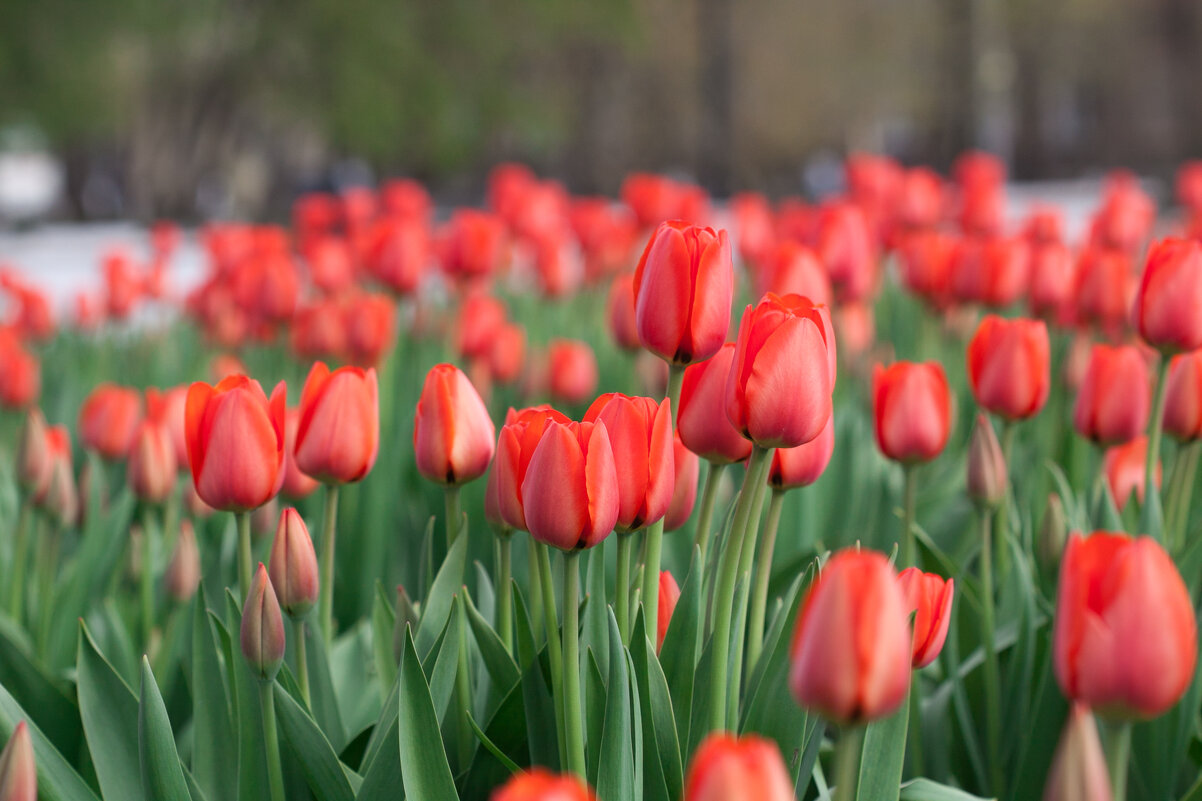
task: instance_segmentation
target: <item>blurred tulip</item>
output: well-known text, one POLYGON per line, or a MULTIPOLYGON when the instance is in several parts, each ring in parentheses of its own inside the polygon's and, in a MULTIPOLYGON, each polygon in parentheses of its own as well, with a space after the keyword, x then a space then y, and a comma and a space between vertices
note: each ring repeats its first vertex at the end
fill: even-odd
POLYGON ((1096 722, 1087 704, 1073 702, 1054 754, 1042 797, 1043 801, 1110 801, 1113 797, 1107 760, 1099 737, 1096 722))
POLYGON ((0 406, 10 410, 22 410, 36 402, 40 394, 41 386, 41 373, 39 360, 31 353, 12 335, 0 336, 0 406))
POLYGON ((672 364, 687 365, 711 357, 725 341, 729 325, 733 286, 733 268, 729 242, 725 231, 675 221, 661 223, 650 239, 635 271, 634 286, 636 325, 640 340, 646 348, 672 364))
POLYGON ((298 309, 291 322, 290 333, 290 346, 294 355, 301 361, 330 358, 343 358, 347 352, 347 332, 343 324, 343 308, 337 300, 327 298, 315 301, 298 309))
POLYGON ((609 393, 599 397, 588 409, 583 418, 584 423, 602 422, 609 438, 617 471, 619 494, 619 513, 615 527, 619 533, 629 533, 645 527, 663 518, 672 499, 674 480, 672 412, 668 398, 658 403, 650 398, 628 396, 618 393, 609 393))
POLYGON ((909 687, 912 652, 912 641, 905 600, 892 565, 881 553, 847 548, 833 555, 810 587, 799 614, 790 651, 789 685, 798 702, 840 725, 855 725, 890 715, 903 700, 909 687))
POLYGON ((745 460, 751 453, 751 443, 741 435, 726 416, 726 384, 735 356, 735 343, 727 343, 710 359, 689 366, 684 372, 677 421, 680 438, 692 452, 715 464, 726 464, 745 460))
POLYGON ((16 724, 8 741, 0 755, 0 801, 37 801, 37 774, 34 750, 26 721, 22 720, 16 724))
POLYGON ((679 209, 679 188, 674 182, 664 176, 644 173, 631 173, 624 179, 620 191, 621 199, 634 213, 640 227, 649 228, 656 226, 676 216, 679 209))
POLYGON ((1059 567, 1060 559, 1068 537, 1068 525, 1063 503, 1058 493, 1050 493, 1046 505, 1037 534, 1036 555, 1041 568, 1049 575, 1054 577, 1059 567))
POLYGON ((276 529, 269 560, 269 575, 280 605, 284 612, 294 619, 303 619, 318 601, 319 587, 319 573, 317 559, 312 541, 305 523, 295 508, 290 507, 283 510, 276 529))
POLYGON ((1034 244, 1030 251, 1030 280, 1028 290, 1028 307, 1032 315, 1056 324, 1066 324, 1071 317, 1074 283, 1076 276, 1076 269, 1070 250, 1060 242, 1034 244))
POLYGON ((264 538, 273 532, 279 517, 279 497, 273 497, 250 513, 251 534, 256 540, 264 538))
POLYGON ((1178 168, 1175 179, 1175 196, 1179 203, 1187 209, 1193 211, 1202 209, 1202 161, 1192 160, 1183 164, 1178 168))
POLYGON ((913 614, 913 644, 911 662, 913 669, 920 669, 929 665, 937 658, 945 642, 951 619, 951 610, 954 592, 954 580, 943 578, 936 574, 922 572, 919 568, 911 567, 900 572, 898 579, 908 612, 913 614))
POLYGON ((549 389, 552 398, 573 405, 582 403, 595 393, 599 379, 598 369, 595 356, 591 347, 583 341, 566 339, 555 339, 548 344, 547 354, 549 389))
POLYGON ((610 332, 616 344, 622 349, 634 351, 641 347, 636 323, 634 293, 634 274, 629 273, 616 276, 613 280, 609 293, 607 307, 610 332))
POLYGON ((239 512, 249 511, 263 505, 278 493, 284 477, 285 408, 286 390, 283 381, 276 386, 269 401, 258 382, 241 375, 226 377, 214 387, 202 382, 192 383, 187 397, 186 428, 190 468, 197 493, 204 502, 214 509, 239 512))
POLYGON ((463 372, 451 364, 439 364, 429 370, 417 405, 414 427, 414 447, 418 470, 427 479, 439 484, 458 485, 474 480, 486 471, 494 453, 495 429, 483 401, 463 372))
POLYGON ((432 203, 429 193, 421 183, 412 178, 399 178, 386 181, 381 187, 379 192, 383 213, 391 218, 405 220, 427 220, 432 210, 432 203))
POLYGON ((865 301, 875 290, 878 279, 878 256, 870 223, 861 208, 851 203, 837 200, 824 203, 818 217, 818 228, 815 249, 826 270, 837 297, 842 302, 865 301))
POLYGON ((815 439, 802 445, 790 448, 778 448, 773 451, 773 457, 768 479, 770 485, 777 489, 784 490, 808 486, 818 480, 828 465, 833 452, 835 441, 834 415, 832 414, 822 431, 815 439))
POLYGON ((909 234, 901 239, 898 250, 900 274, 903 285, 936 309, 945 309, 951 303, 951 274, 953 259, 957 250, 957 241, 955 237, 937 230, 927 230, 909 234))
POLYGON ((70 436, 65 426, 57 425, 48 428, 46 432, 46 443, 51 467, 45 482, 38 487, 33 496, 34 503, 41 509, 61 528, 69 525, 79 518, 80 502, 73 471, 70 436))
POLYGON ((1018 319, 1007 320, 995 315, 985 317, 968 346, 967 357, 969 379, 975 399, 982 407, 1008 420, 1024 419, 1038 414, 1046 402, 1050 389, 1050 346, 1046 324, 1041 321, 1018 319))
POLYGON ((363 479, 374 466, 379 447, 379 411, 377 376, 374 368, 341 367, 332 372, 322 361, 313 365, 302 391, 294 454, 297 466, 301 472, 327 484, 353 483, 363 479))
POLYGON ((596 796, 581 779, 569 774, 555 775, 543 768, 536 767, 514 775, 502 786, 493 791, 490 801, 597 801, 596 796))
POLYGON ((742 261, 754 265, 760 265, 768 258, 775 242, 774 221, 771 207, 766 197, 760 193, 744 192, 733 196, 730 201, 730 209, 734 219, 734 229, 739 256, 742 261))
POLYGON ((136 390, 109 383, 102 383, 95 388, 85 400, 79 411, 78 428, 80 437, 86 447, 108 460, 122 459, 127 455, 142 413, 142 402, 140 393, 136 390))
POLYGON ((780 243, 772 250, 764 271, 764 279, 756 291, 760 295, 771 292, 781 296, 795 294, 807 298, 816 305, 831 305, 833 298, 833 293, 826 273, 816 254, 808 248, 793 242, 786 241, 780 243))
POLYGON ((372 275, 392 291, 400 295, 410 295, 417 292, 432 257, 429 232, 422 216, 410 217, 392 217, 378 221, 372 229, 369 238, 367 261, 372 275))
POLYGON ((946 445, 950 431, 950 393, 943 369, 937 362, 918 363, 898 362, 887 368, 877 364, 873 372, 873 409, 878 447, 887 458, 907 464, 932 460, 940 454, 946 445))
POLYGON ((244 604, 240 632, 240 642, 242 653, 255 676, 262 681, 273 681, 282 664, 286 646, 284 625, 279 603, 266 569, 260 562, 244 604))
POLYGON ((448 248, 445 255, 444 270, 453 277, 468 280, 486 278, 500 270, 505 259, 507 244, 504 224, 501 219, 490 213, 461 207, 454 212, 448 224, 448 248))
POLYGON ((344 307, 344 320, 347 348, 352 363, 364 367, 372 367, 379 364, 396 340, 396 303, 386 295, 362 293, 350 299, 344 307))
POLYGON ((170 388, 162 391, 152 388, 147 389, 145 393, 147 416, 161 421, 169 433, 175 455, 177 469, 183 469, 187 464, 187 448, 185 430, 186 400, 189 388, 185 385, 170 388))
POLYGON ((295 448, 296 436, 300 420, 300 408, 294 407, 286 410, 285 427, 285 446, 284 469, 285 475, 281 490, 282 496, 294 500, 299 500, 308 496, 320 486, 320 482, 304 473, 297 467, 295 457, 295 448))
POLYGON ((148 503, 157 504, 163 503, 174 489, 177 473, 177 466, 171 433, 162 418, 148 416, 139 423, 134 433, 127 460, 126 480, 135 496, 148 503))
POLYGON ((828 310, 796 295, 780 297, 768 293, 755 307, 747 306, 740 325, 734 358, 727 380, 725 414, 742 435, 761 447, 794 447, 813 440, 820 434, 831 414, 836 372, 835 339, 828 310))
POLYGON ((520 324, 506 323, 497 330, 488 353, 488 366, 491 379, 497 383, 506 384, 514 382, 520 375, 525 364, 526 342, 526 331, 520 324))
POLYGON ((1087 247, 1081 252, 1076 269, 1073 292, 1076 302, 1076 317, 1079 324, 1093 325, 1113 337, 1127 326, 1133 293, 1136 287, 1136 281, 1130 257, 1123 252, 1092 247, 1087 247))
POLYGON ((522 501, 522 485, 532 456, 549 421, 554 421, 565 425, 570 423, 569 418, 547 407, 534 407, 519 411, 510 409, 505 424, 501 429, 496 448, 496 454, 489 481, 493 488, 498 517, 505 525, 518 530, 527 531, 522 501))
POLYGON ((871 304, 860 302, 844 303, 836 309, 833 320, 836 334, 835 339, 840 343, 839 348, 846 357, 855 359, 868 352, 875 342, 875 320, 871 304))
POLYGON ((1019 238, 1004 238, 999 235, 982 238, 967 237, 960 240, 952 258, 950 287, 953 296, 963 302, 976 303, 993 308, 1003 308, 1012 304, 1020 298, 1028 283, 1029 252, 1026 242, 1019 238))
POLYGON ((694 507, 697 493, 700 461, 697 455, 685 447, 678 434, 673 439, 674 486, 672 496, 665 518, 665 531, 670 532, 680 529, 688 522, 694 507))
POLYGON ((239 358, 233 354, 224 353, 214 356, 210 363, 210 375, 218 382, 232 376, 247 374, 245 366, 239 358))
POLYGON ((1133 318, 1135 326, 1145 342, 1165 353, 1178 353, 1202 347, 1202 265, 1202 242, 1170 238, 1160 241, 1150 249, 1134 303, 1133 318))
POLYGON ((1092 706, 1107 718, 1156 718, 1177 703, 1193 679, 1197 655, 1196 619, 1189 593, 1172 560, 1154 540, 1146 536, 1135 538, 1119 533, 1096 532, 1085 538, 1075 533, 1070 537, 1062 558, 1053 633, 1054 673, 1066 697, 1092 706))
POLYGON ((503 303, 491 295, 481 292, 472 292, 466 296, 462 302, 456 321, 456 348, 459 354, 466 359, 487 356, 499 331, 506 324, 507 312, 503 303))
POLYGON ((629 210, 605 198, 578 198, 573 201, 569 213, 570 223, 584 255, 586 277, 590 283, 597 283, 605 277, 627 269, 632 261, 632 253, 638 233, 636 221, 629 210))
POLYGON ((739 737, 723 732, 715 732, 707 737, 698 747, 691 759, 685 780, 684 801, 792 801, 794 797, 793 784, 777 746, 773 741, 750 735, 739 737))
POLYGON ((968 496, 977 504, 987 509, 994 509, 1004 500, 1008 483, 1008 467, 1002 450, 992 424, 984 414, 977 414, 968 450, 966 487, 968 496))
POLYGON ((1166 388, 1165 413, 1163 423, 1164 432, 1180 442, 1189 442, 1202 438, 1202 349, 1172 356, 1166 388))
POLYGON ((192 522, 184 518, 181 522, 173 553, 164 575, 164 584, 168 595, 178 603, 187 603, 194 596, 201 579, 201 562, 192 522))
POLYGON ((592 547, 603 541, 613 529, 619 514, 619 487, 613 452, 604 422, 565 424, 549 419, 531 456, 521 486, 522 505, 528 530, 535 539, 563 550, 592 547))
POLYGON ((34 407, 27 412, 20 431, 15 458, 15 471, 19 486, 27 493, 32 492, 49 481, 52 465, 51 453, 47 442, 48 426, 40 409, 34 407))
POLYGON ((1093 346, 1087 368, 1077 395, 1073 411, 1074 426, 1078 434, 1099 444, 1106 445, 1128 442, 1146 430, 1150 404, 1149 370, 1141 352, 1134 346, 1112 347, 1098 344, 1093 346))
POLYGON ((906 170, 898 191, 895 212, 897 225, 904 229, 929 229, 939 224, 945 203, 943 179, 933 170, 923 167, 906 170))
POLYGON ((1136 253, 1147 239, 1155 219, 1156 207, 1151 198, 1140 186, 1135 176, 1124 171, 1116 171, 1108 175, 1101 206, 1093 218, 1090 231, 1091 242, 1113 249, 1132 254, 1136 253))
POLYGON ((663 643, 673 614, 679 600, 681 592, 679 586, 671 573, 665 570, 660 572, 657 598, 658 610, 657 614, 658 626, 656 649, 658 654, 662 649, 663 643))
MULTIPOLYGON (((1115 502, 1120 512, 1125 508, 1133 492, 1142 508, 1145 496, 1145 492, 1148 440, 1147 436, 1140 436, 1128 442, 1108 448, 1104 454, 1102 469, 1115 502)), ((1159 489, 1161 479, 1161 466, 1158 461, 1155 467, 1154 481, 1159 489)))

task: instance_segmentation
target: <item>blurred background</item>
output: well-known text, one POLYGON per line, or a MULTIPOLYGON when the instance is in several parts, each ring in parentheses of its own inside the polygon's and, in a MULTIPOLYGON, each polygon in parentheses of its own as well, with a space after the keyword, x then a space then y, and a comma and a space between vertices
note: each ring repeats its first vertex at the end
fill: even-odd
POLYGON ((1017 180, 1077 178, 1125 165, 1145 176, 1167 178, 1180 161, 1202 152, 1202 8, 1196 0, 737 0, 591 0, 585 3, 538 0, 192 0, 188 2, 4 0, 0 25, 0 219, 285 218, 296 194, 408 175, 427 182, 441 203, 478 201, 489 166, 503 160, 521 160, 576 192, 615 193, 626 172, 651 169, 693 179, 718 196, 746 188, 779 195, 824 192, 841 179, 840 158, 850 150, 871 150, 943 170, 967 147, 982 147, 1002 157, 1017 180))

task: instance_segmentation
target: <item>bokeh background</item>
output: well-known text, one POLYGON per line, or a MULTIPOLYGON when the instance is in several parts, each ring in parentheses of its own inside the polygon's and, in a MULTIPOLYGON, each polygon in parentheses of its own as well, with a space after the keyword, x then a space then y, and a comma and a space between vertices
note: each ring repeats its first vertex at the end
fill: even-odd
POLYGON ((56 186, 48 214, 57 219, 283 217, 298 192, 410 175, 427 182, 445 203, 478 200, 488 167, 502 160, 521 160, 578 192, 613 192, 631 169, 665 171, 694 179, 719 197, 735 189, 817 194, 832 188, 843 153, 862 148, 945 169, 965 147, 983 147, 1003 157, 1017 180, 1087 177, 1121 165, 1155 179, 1202 147, 1202 4, 1187 0, 596 0, 585 2, 454 0, 6 0, 0 8, 0 191, 14 220, 38 180, 56 186))

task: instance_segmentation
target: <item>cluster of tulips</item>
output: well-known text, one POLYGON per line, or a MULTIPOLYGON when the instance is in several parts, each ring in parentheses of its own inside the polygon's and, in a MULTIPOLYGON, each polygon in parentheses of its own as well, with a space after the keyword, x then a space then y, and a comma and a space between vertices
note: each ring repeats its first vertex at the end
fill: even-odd
POLYGON ((493 171, 486 208, 439 213, 415 181, 299 199, 291 227, 215 224, 199 233, 210 271, 183 296, 168 281, 182 232, 168 223, 153 227, 146 264, 120 249, 103 256, 104 289, 75 298, 73 332, 60 333, 46 297, 11 269, 0 275, 13 314, 0 331, 0 406, 15 412, 0 651, 0 801, 119 799, 413 799, 747 801, 798 799, 1149 799, 1197 795, 1198 644, 1194 601, 1202 571, 1192 505, 1202 429, 1202 164, 1180 170, 1181 220, 1158 219, 1154 202, 1129 175, 1111 176, 1079 250, 1070 250, 1059 213, 1038 208, 1017 227, 1006 220, 1005 172, 992 156, 968 153, 950 178, 869 155, 847 161, 847 193, 816 205, 743 193, 720 205, 695 186, 654 175, 629 176, 618 201, 578 197, 514 164, 493 171), (142 305, 176 306, 201 335, 212 380, 136 389, 102 381, 72 413, 84 457, 74 457, 68 427, 46 422, 63 403, 41 389, 41 362, 64 336, 82 353, 191 336, 184 323, 138 318, 142 305), (397 572, 372 560, 346 563, 344 543, 382 537, 347 524, 377 502, 388 511, 371 519, 419 581, 372 594, 370 619, 351 619, 334 601, 397 572), (873 530, 800 530, 787 499, 854 506, 868 484, 886 500, 873 530), (399 525, 431 493, 408 483, 411 471, 442 492, 445 507, 422 532, 399 525), (308 369, 294 407, 284 380, 268 394, 257 379, 308 369))

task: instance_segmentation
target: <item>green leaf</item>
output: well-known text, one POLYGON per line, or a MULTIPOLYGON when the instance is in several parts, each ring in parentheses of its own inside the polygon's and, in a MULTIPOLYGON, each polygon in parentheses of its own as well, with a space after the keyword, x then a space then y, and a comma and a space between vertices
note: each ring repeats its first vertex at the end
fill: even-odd
POLYGON ((330 744, 311 716, 277 683, 273 689, 280 732, 282 738, 294 755, 306 782, 318 801, 353 801, 354 794, 344 768, 330 744))
POLYGON ((584 723, 586 730, 586 760, 589 785, 595 787, 600 764, 599 755, 605 718, 606 698, 606 689, 601 670, 593 650, 589 648, 586 658, 584 723))
MULTIPOLYGON (((238 801, 261 801, 271 796, 263 749, 264 734, 257 681, 237 646, 232 643, 228 667, 232 676, 238 732, 238 801)), ((226 616, 228 632, 240 631, 241 612, 236 599, 231 590, 226 588, 226 616)))
POLYGON ((372 639, 374 659, 381 696, 385 696, 395 681, 397 670, 397 665, 394 656, 393 639, 396 617, 382 584, 377 581, 372 612, 372 639))
MULTIPOLYGON (((336 639, 332 648, 327 649, 318 627, 313 625, 305 625, 307 663, 309 668, 312 714, 337 752, 342 750, 349 740, 340 709, 338 690, 334 682, 334 671, 333 662, 339 649, 347 642, 347 638, 353 638, 358 629, 354 629, 336 639)), ((365 694, 366 683, 361 680, 350 680, 350 684, 354 685, 353 695, 357 698, 365 694)), ((351 660, 362 666, 369 657, 351 660)))
POLYGON ((399 703, 399 692, 395 691, 388 697, 391 711, 377 727, 362 766, 363 774, 363 781, 356 796, 356 801, 394 801, 403 782, 400 760, 397 710, 399 703), (372 745, 378 746, 373 754, 372 745), (377 740, 376 733, 381 733, 377 740))
POLYGON ((900 801, 989 801, 983 797, 972 795, 961 790, 934 782, 924 778, 919 778, 907 782, 901 786, 900 801))
POLYGON ((146 798, 142 787, 139 748, 137 737, 139 722, 138 702, 133 693, 97 648, 86 626, 80 623, 77 665, 81 719, 102 795, 107 798, 135 801, 146 798))
POLYGON ((222 799, 231 797, 235 791, 234 775, 229 766, 237 763, 236 739, 229 694, 221 664, 219 648, 206 607, 205 591, 201 585, 194 600, 194 620, 192 632, 192 669, 191 686, 193 701, 193 741, 191 761, 192 772, 197 783, 209 798, 222 799))
POLYGON ((455 596, 460 590, 463 580, 467 542, 468 537, 458 537, 447 553, 446 557, 435 578, 429 593, 422 603, 421 617, 416 638, 415 647, 423 662, 429 654, 439 634, 444 628, 451 613, 455 596))
POLYGON ((35 661, 25 640, 24 633, 6 618, 0 616, 0 682, 24 709, 34 711, 36 721, 59 752, 76 754, 82 744, 82 733, 78 724, 79 712, 72 693, 35 661))
POLYGON ((642 762, 644 774, 644 797, 648 799, 662 799, 670 801, 681 797, 683 792, 683 767, 670 694, 665 676, 646 636, 642 615, 640 614, 630 649, 640 700, 645 757, 642 762))
MULTIPOLYGON (((407 635, 401 662, 398 722, 400 760, 406 797, 425 801, 459 801, 444 747, 429 688, 412 638, 407 635)), ((467 537, 459 537, 456 546, 466 541, 467 537)))
POLYGON ((429 689, 437 719, 440 725, 444 722, 454 694, 458 665, 459 646, 464 616, 463 608, 456 594, 452 613, 446 623, 446 628, 439 640, 441 644, 437 651, 437 655, 432 666, 423 672, 431 677, 429 689))
POLYGON ((665 635, 659 658, 670 690, 676 728, 682 747, 688 743, 693 700, 698 662, 702 641, 702 629, 704 621, 702 598, 703 573, 699 549, 694 546, 691 566, 665 635))
POLYGON ((521 766, 531 764, 528 747, 524 707, 520 685, 515 687, 502 701, 490 720, 484 728, 487 741, 509 761, 504 760, 486 744, 485 749, 477 749, 475 757, 464 781, 460 794, 465 798, 488 798, 494 789, 508 778, 511 772, 509 762, 521 766))
POLYGON ((145 655, 142 660, 139 712, 138 739, 141 768, 142 785, 147 797, 156 801, 191 801, 191 797, 180 761, 170 721, 162 698, 145 655))
MULTIPOLYGON (((598 547, 587 550, 585 558, 587 560, 585 605, 580 643, 581 652, 586 653, 592 650, 603 676, 608 673, 609 661, 609 636, 607 618, 604 547, 598 547)), ((633 535, 619 534, 609 538, 616 544, 620 537, 633 535)))
POLYGON ((517 665, 494 630, 472 603, 471 597, 465 593, 467 618, 485 666, 499 695, 504 697, 520 680, 521 675, 517 665))
POLYGON ((522 769, 502 751, 486 734, 479 726, 473 718, 469 714, 468 721, 473 732, 488 752, 502 762, 511 773, 517 773, 522 769))
POLYGON ((887 801, 898 797, 904 762, 908 721, 909 697, 908 692, 900 707, 891 716, 869 723, 864 733, 859 772, 859 783, 856 797, 858 801, 887 801))
MULTIPOLYGON (((7 741, 20 721, 27 722, 33 744, 38 780, 39 801, 101 801, 41 731, 32 718, 4 687, 0 684, 0 737, 7 741)), ((139 794, 133 798, 140 798, 140 786, 136 784, 139 794)))
POLYGON ((632 748, 632 706, 629 677, 625 652, 614 615, 610 610, 609 615, 610 641, 610 665, 604 726, 598 760, 599 764, 596 787, 598 796, 603 801, 622 801, 636 797, 634 754, 632 748))

